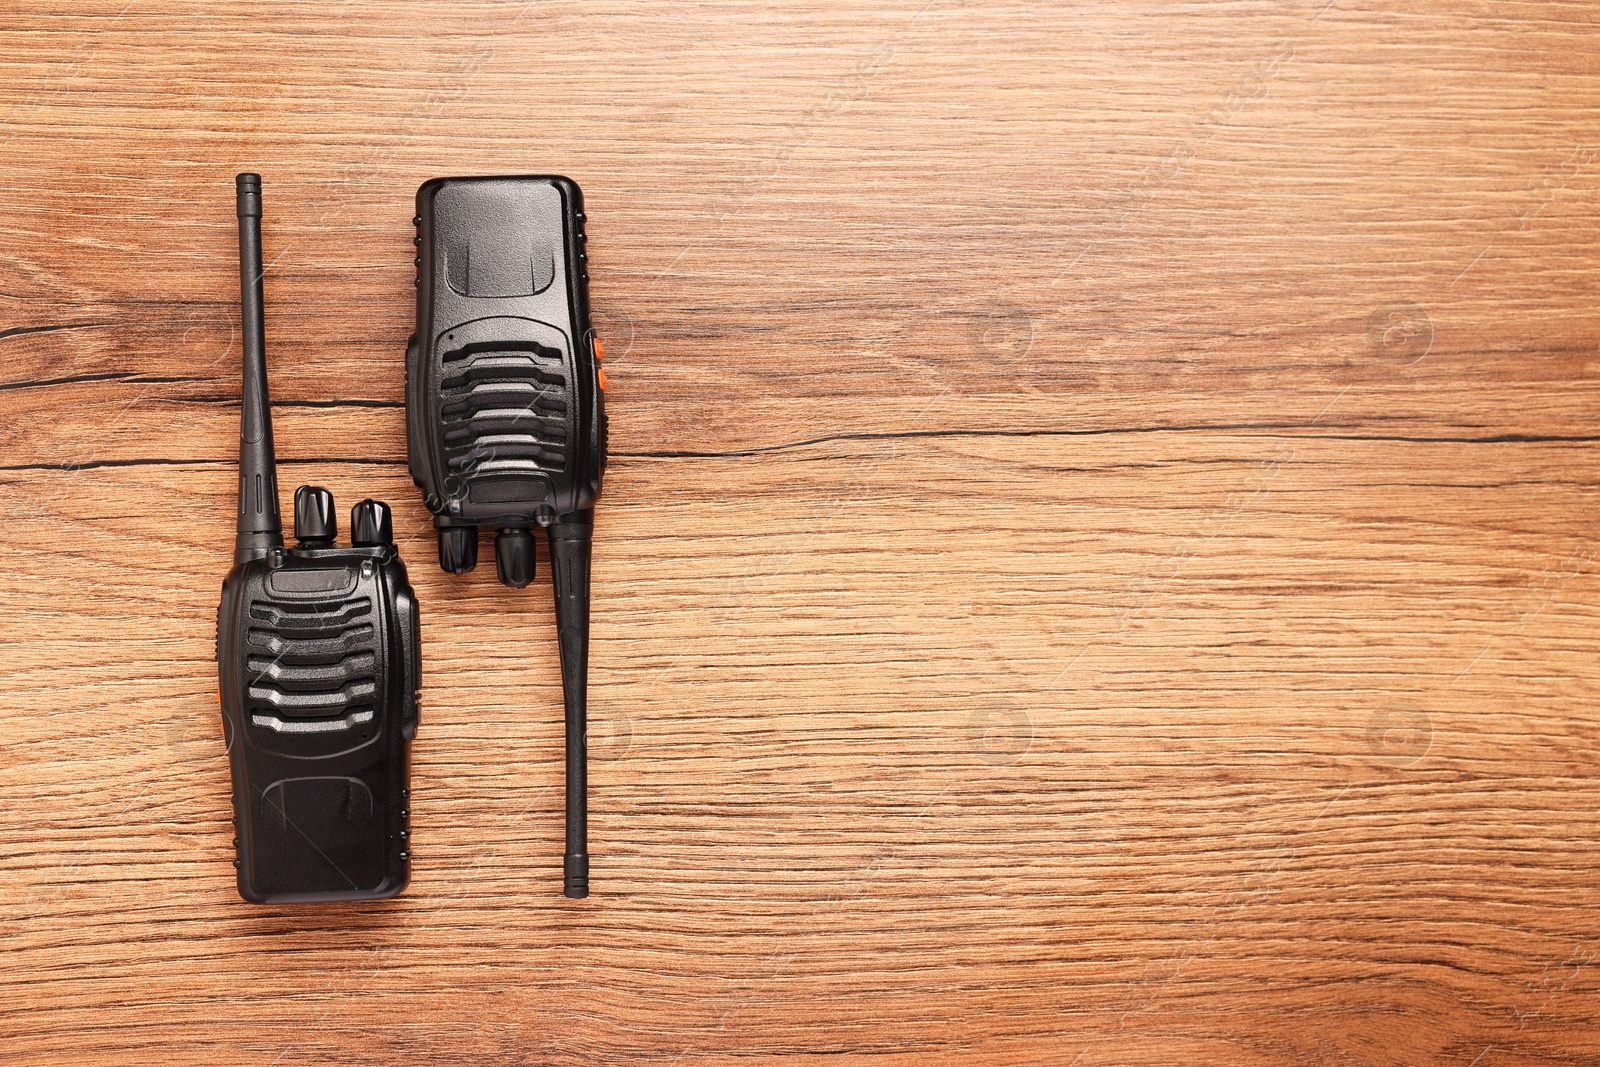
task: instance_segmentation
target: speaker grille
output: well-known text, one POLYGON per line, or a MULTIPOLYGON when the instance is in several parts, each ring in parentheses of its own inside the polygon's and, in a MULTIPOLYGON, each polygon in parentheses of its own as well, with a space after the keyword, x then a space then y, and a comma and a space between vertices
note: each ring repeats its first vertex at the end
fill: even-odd
POLYGON ((336 725, 371 720, 377 697, 377 620, 370 597, 353 597, 340 600, 291 602, 256 602, 249 608, 253 623, 248 630, 247 705, 257 724, 283 729, 293 728, 286 720, 327 720, 336 725))
POLYGON ((531 342, 497 343, 482 345, 468 345, 445 354, 440 387, 440 414, 446 470, 466 480, 494 476, 560 475, 567 465, 567 428, 570 388, 560 352, 531 342))

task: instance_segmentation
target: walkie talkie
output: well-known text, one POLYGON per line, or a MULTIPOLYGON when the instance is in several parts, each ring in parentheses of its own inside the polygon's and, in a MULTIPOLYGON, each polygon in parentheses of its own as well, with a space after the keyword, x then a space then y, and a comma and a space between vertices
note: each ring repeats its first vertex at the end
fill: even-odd
POLYGON ((393 540, 390 509, 382 501, 362 500, 351 511, 351 547, 338 547, 332 495, 318 486, 301 486, 295 493, 295 547, 285 550, 279 513, 264 347, 260 177, 246 172, 237 176, 243 353, 238 520, 234 565, 224 582, 218 616, 217 658, 223 727, 231 764, 238 891, 254 904, 384 898, 398 893, 408 881, 410 861, 408 748, 418 724, 419 654, 418 606, 393 540))
POLYGON ((567 177, 435 178, 417 192, 417 329, 407 350, 407 425, 410 470, 436 523, 441 567, 459 576, 476 566, 478 527, 494 527, 499 580, 520 589, 534 578, 534 527, 548 529, 566 715, 567 826, 563 892, 569 897, 588 896, 585 730, 590 573, 594 503, 599 495, 606 454, 603 353, 590 319, 582 191, 567 177))

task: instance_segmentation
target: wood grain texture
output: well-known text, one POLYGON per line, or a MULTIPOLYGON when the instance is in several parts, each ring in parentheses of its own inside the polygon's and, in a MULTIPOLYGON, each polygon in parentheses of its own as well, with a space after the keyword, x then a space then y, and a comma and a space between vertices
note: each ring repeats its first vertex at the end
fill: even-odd
POLYGON ((1592 1064, 1600 1061, 1598 388, 1600 377, 1600 20, 1591 1, 1013 2, 200 4, 152 0, 10 4, 0 23, 0 809, 0 1062, 23 1064, 1228 1064, 1592 1064), (284 482, 389 499, 423 605, 424 713, 414 756, 416 871, 404 897, 374 905, 254 909, 235 897, 212 649, 215 601, 230 556, 238 359, 232 173, 265 174, 268 344, 284 482), (404 469, 402 348, 412 322, 410 206, 417 183, 439 174, 567 172, 588 195, 596 313, 608 342, 613 458, 598 526, 592 680, 594 897, 562 899, 559 681, 546 574, 525 594, 438 572, 425 513, 404 469))

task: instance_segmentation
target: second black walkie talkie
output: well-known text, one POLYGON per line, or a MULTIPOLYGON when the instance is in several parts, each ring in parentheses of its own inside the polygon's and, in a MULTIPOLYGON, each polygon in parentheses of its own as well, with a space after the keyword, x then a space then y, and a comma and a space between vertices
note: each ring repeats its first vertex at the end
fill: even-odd
POLYGON ((281 530, 264 350, 260 177, 252 173, 237 176, 243 351, 238 518, 234 565, 223 584, 217 635, 219 695, 231 767, 238 891, 248 902, 271 903, 383 898, 399 893, 409 878, 408 745, 417 729, 419 674, 418 606, 393 541, 390 510, 384 503, 365 499, 351 511, 351 547, 337 547, 332 496, 321 487, 301 486, 295 494, 296 548, 285 549, 281 530))
POLYGON ((410 470, 435 518, 442 568, 461 575, 476 565, 478 526, 496 527, 495 552, 500 581, 520 589, 534 578, 534 526, 548 528, 566 716, 567 824, 564 891, 568 897, 588 896, 585 733, 589 593, 594 507, 605 465, 606 431, 601 344, 594 337, 589 310, 585 218, 579 186, 564 177, 441 178, 422 184, 417 195, 417 330, 407 350, 407 424, 410 470))

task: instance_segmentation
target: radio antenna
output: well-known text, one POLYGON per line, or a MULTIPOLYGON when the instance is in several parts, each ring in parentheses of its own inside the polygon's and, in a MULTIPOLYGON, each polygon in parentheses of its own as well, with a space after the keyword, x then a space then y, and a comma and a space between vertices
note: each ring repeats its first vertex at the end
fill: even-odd
POLYGON ((564 896, 583 899, 589 892, 589 857, 587 851, 586 713, 593 519, 592 509, 561 516, 549 528, 551 561, 566 720, 566 841, 564 861, 564 896))
POLYGON ((264 350, 264 294, 260 220, 262 212, 261 177, 254 173, 241 173, 236 176, 242 332, 242 383, 240 429, 239 493, 235 564, 266 557, 271 549, 283 547, 276 481, 274 449, 264 350))

